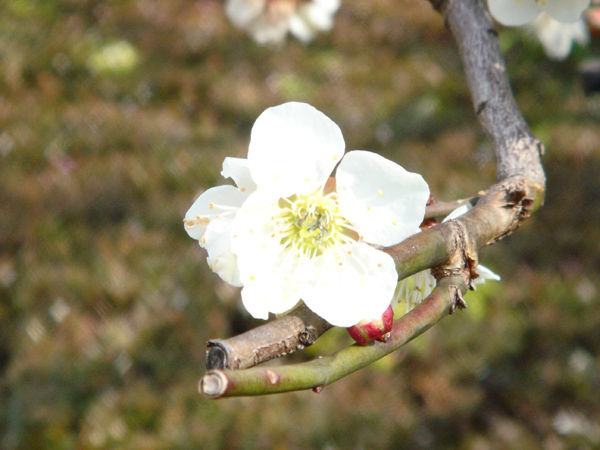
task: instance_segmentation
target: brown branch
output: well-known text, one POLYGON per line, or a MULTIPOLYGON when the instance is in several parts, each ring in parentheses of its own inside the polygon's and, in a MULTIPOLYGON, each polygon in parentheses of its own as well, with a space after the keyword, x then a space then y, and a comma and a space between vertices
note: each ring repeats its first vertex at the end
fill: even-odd
POLYGON ((443 279, 425 301, 394 323, 389 339, 385 343, 376 341, 367 346, 354 345, 340 351, 333 355, 315 359, 305 363, 267 367, 258 367, 242 370, 209 370, 200 382, 200 392, 214 398, 229 396, 252 395, 259 395, 315 388, 319 389, 385 356, 424 332, 456 308, 464 305, 462 295, 466 289, 466 277, 459 275, 443 279))
MULTIPOLYGON (((511 233, 526 218, 543 204, 545 189, 545 177, 540 158, 543 148, 541 142, 532 134, 519 111, 510 89, 505 67, 498 45, 496 32, 489 18, 482 0, 429 0, 442 13, 451 31, 456 39, 478 120, 492 143, 497 157, 497 176, 501 180, 480 197, 475 207, 457 220, 435 226, 385 250, 394 258, 400 280, 427 268, 445 265, 461 267, 455 259, 461 259, 471 267, 476 266, 479 249, 511 233)), ((244 368, 301 348, 313 341, 330 326, 311 312, 303 305, 289 314, 234 338, 209 341, 207 368, 244 368), (308 334, 310 339, 303 341, 308 334)))
POLYGON ((314 343, 321 334, 331 327, 329 323, 313 313, 302 303, 292 311, 284 316, 234 337, 227 339, 214 339, 207 342, 207 358, 206 365, 208 369, 244 369, 276 357, 292 353, 314 343))
POLYGON ((491 21, 483 0, 429 0, 442 13, 450 30, 455 38, 463 64, 475 111, 482 127, 493 145, 497 159, 497 175, 499 179, 520 175, 525 177, 538 184, 543 188, 545 184, 545 177, 539 156, 543 153, 543 145, 531 132, 514 100, 506 73, 506 67, 498 45, 497 33, 491 21))

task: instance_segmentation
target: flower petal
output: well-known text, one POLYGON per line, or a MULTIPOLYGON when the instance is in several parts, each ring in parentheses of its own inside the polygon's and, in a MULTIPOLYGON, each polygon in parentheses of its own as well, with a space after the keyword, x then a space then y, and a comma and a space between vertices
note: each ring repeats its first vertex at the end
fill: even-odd
POLYGON ((500 281, 501 277, 490 269, 480 264, 475 268, 480 277, 474 279, 474 284, 482 284, 489 280, 500 281))
POLYGON ((323 31, 331 29, 333 22, 333 16, 339 7, 340 3, 339 0, 314 0, 310 2, 301 4, 298 9, 298 15, 302 17, 312 29, 323 31))
POLYGON ((447 216, 443 219, 442 223, 446 222, 450 220, 453 220, 464 214, 470 209, 470 205, 468 204, 464 204, 455 209, 447 216))
POLYGON ((256 318, 267 319, 269 312, 276 314, 284 313, 296 305, 300 299, 299 286, 297 279, 298 273, 290 262, 293 261, 283 252, 271 254, 269 258, 261 255, 259 262, 246 258, 239 258, 240 273, 243 280, 242 299, 244 306, 252 316, 256 318))
POLYGON ((541 6, 534 0, 488 0, 488 6, 491 14, 497 21, 507 26, 518 26, 523 25, 535 19, 542 10, 541 6))
POLYGON ((286 249, 280 244, 280 236, 276 232, 272 222, 273 215, 277 213, 278 208, 277 204, 271 201, 268 195, 264 195, 262 191, 258 191, 251 195, 240 209, 234 220, 232 228, 232 250, 237 257, 240 279, 244 287, 242 291, 242 298, 244 305, 250 314, 257 318, 267 319, 269 312, 276 313, 282 313, 294 306, 300 300, 298 278, 303 273, 297 266, 297 261, 286 253, 286 249))
POLYGON ((243 254, 238 260, 240 271, 240 276, 243 281, 242 300, 245 307, 252 316, 256 318, 267 319, 269 312, 276 314, 283 313, 295 306, 300 299, 298 277, 300 273, 293 265, 294 260, 282 251, 269 251, 261 253, 257 258, 249 254, 243 254))
POLYGON ((224 178, 229 178, 233 179, 237 186, 243 192, 250 193, 256 190, 256 185, 251 176, 248 166, 248 160, 244 158, 240 158, 226 157, 223 162, 221 174, 224 178))
POLYGON ((280 18, 276 20, 271 20, 269 17, 262 15, 247 27, 248 31, 257 42, 262 45, 271 44, 278 44, 282 43, 286 36, 289 28, 289 17, 280 18))
POLYGON ((371 243, 387 246, 397 243, 418 231, 424 216, 426 203, 429 197, 429 188, 421 175, 407 171, 399 165, 375 153, 364 151, 350 151, 344 158, 337 169, 336 182, 342 214, 357 230, 363 240, 371 243))
POLYGON ((436 285, 436 279, 431 273, 431 269, 426 269, 400 281, 396 290, 392 304, 396 310, 396 305, 402 302, 405 304, 405 312, 407 313, 412 309, 421 303, 432 292, 436 285))
POLYGON ((208 253, 207 261, 211 269, 220 276, 223 280, 232 285, 238 287, 242 285, 240 279, 236 255, 231 252, 231 228, 233 221, 233 216, 230 215, 223 218, 212 220, 207 228, 200 245, 206 249, 208 253))
POLYGON ((354 325, 364 319, 379 319, 391 302, 397 283, 397 274, 393 260, 389 255, 364 243, 358 242, 343 252, 327 252, 313 259, 315 269, 313 277, 304 288, 302 292, 303 301, 314 312, 335 326, 348 327, 354 325))
POLYGON ((326 13, 332 15, 338 10, 341 5, 341 0, 313 0, 311 4, 314 4, 314 8, 318 8, 321 14, 325 15, 326 13))
POLYGON ((241 192, 241 190, 233 186, 225 185, 211 188, 202 193, 194 202, 187 212, 184 219, 185 229, 189 236, 195 239, 202 240, 207 227, 210 222, 215 219, 234 214, 247 198, 248 194, 241 192))
POLYGON ((560 60, 565 59, 569 54, 571 50, 573 36, 571 30, 573 24, 563 23, 558 21, 546 13, 542 13, 531 25, 549 58, 560 60))
POLYGON ((313 39, 315 32, 314 28, 310 26, 304 18, 301 15, 297 14, 290 18, 289 27, 291 33, 302 42, 306 43, 313 39))
POLYGON ((233 24, 239 27, 244 27, 259 16, 262 12, 264 7, 264 1, 233 0, 227 0, 225 7, 226 14, 233 24))
POLYGON ((546 12, 552 16, 552 17, 560 22, 567 23, 573 23, 581 19, 582 12, 590 5, 590 0, 546 0, 545 7, 546 12))
POLYGON ((339 127, 325 115, 313 107, 304 103, 290 102, 265 110, 257 119, 252 129, 248 155, 249 168, 253 179, 260 188, 271 192, 278 197, 286 197, 296 193, 309 193, 323 186, 336 164, 344 153, 344 141, 339 127))

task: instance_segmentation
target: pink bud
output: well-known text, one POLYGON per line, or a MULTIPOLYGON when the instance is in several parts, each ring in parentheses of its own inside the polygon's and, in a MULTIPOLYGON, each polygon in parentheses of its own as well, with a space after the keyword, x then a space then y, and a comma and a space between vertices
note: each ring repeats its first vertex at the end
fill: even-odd
POLYGON ((375 340, 380 340, 384 341, 387 333, 392 329, 393 321, 393 310, 391 306, 389 306, 379 319, 365 320, 360 321, 359 323, 351 327, 348 327, 347 330, 351 337, 360 345, 365 345, 375 340))

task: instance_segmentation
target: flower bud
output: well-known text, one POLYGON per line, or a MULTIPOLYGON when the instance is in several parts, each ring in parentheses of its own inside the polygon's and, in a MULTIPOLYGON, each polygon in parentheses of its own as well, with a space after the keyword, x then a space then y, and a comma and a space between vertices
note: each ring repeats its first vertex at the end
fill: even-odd
POLYGON ((386 341, 386 334, 389 333, 392 328, 393 322, 393 309, 389 305, 380 318, 369 320, 363 320, 351 327, 348 327, 347 330, 351 337, 360 345, 365 345, 375 340, 386 341))

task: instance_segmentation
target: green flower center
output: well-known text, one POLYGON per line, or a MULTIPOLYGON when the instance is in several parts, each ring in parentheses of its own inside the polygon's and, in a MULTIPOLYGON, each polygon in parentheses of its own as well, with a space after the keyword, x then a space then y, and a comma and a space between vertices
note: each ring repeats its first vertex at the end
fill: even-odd
POLYGON ((320 190, 312 194, 302 195, 294 195, 288 198, 280 199, 279 204, 281 211, 275 220, 281 235, 281 244, 294 250, 299 254, 310 257, 318 256, 324 250, 350 241, 355 234, 351 225, 340 213, 337 196, 335 192, 324 195, 320 190))

